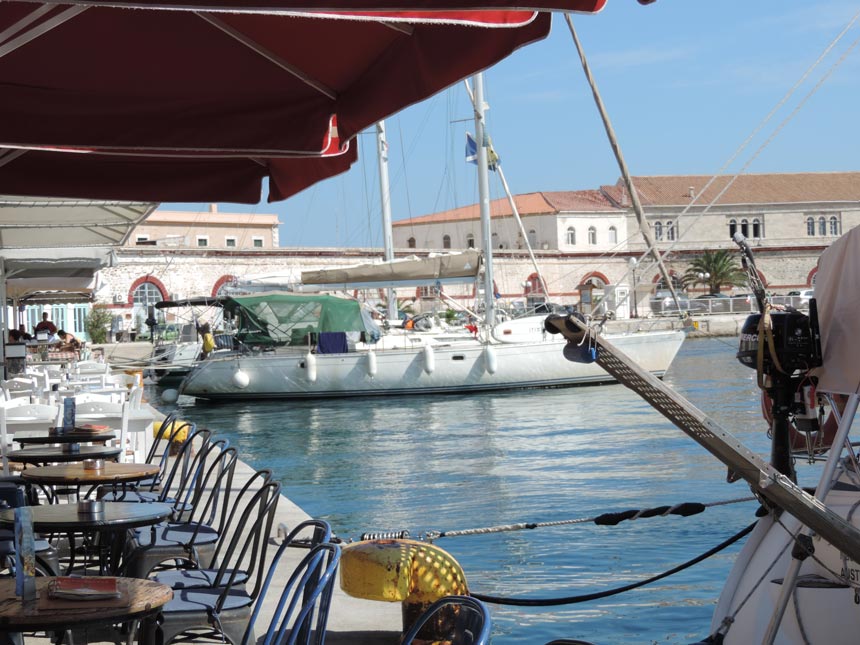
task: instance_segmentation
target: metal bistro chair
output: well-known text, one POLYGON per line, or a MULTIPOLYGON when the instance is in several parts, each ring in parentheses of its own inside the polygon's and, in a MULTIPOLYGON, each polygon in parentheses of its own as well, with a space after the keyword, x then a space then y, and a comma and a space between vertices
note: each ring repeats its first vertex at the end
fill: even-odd
POLYGON ((194 567, 160 571, 154 578, 159 583, 166 584, 175 590, 208 587, 222 587, 236 570, 239 575, 233 581, 238 584, 243 583, 252 578, 255 572, 265 567, 266 547, 280 496, 280 483, 271 481, 271 472, 263 469, 253 475, 234 498, 226 523, 227 530, 222 531, 209 560, 201 563, 198 557, 193 563, 194 567))
POLYGON ((436 601, 426 609, 404 635, 401 645, 412 645, 422 628, 429 622, 433 623, 434 640, 440 639, 451 645, 486 645, 490 642, 491 622, 489 611, 484 603, 470 596, 448 596, 436 601))
MULTIPOLYGON (((232 645, 255 645, 254 627, 269 588, 276 576, 284 577, 278 566, 286 550, 294 543, 288 538, 280 545, 264 578, 259 571, 252 588, 235 582, 235 575, 231 575, 227 585, 217 588, 178 590, 171 601, 163 607, 161 619, 147 618, 144 623, 142 643, 146 645, 167 645, 181 635, 191 632, 201 633, 228 642, 232 645)), ((289 576, 261 645, 319 645, 323 643, 333 587, 340 556, 340 546, 327 541, 314 545, 289 576)), ((329 533, 325 523, 316 522, 310 525, 316 535, 329 533)), ((310 527, 304 523, 295 529, 291 536, 310 527)))
POLYGON ((238 454, 237 448, 228 447, 226 439, 209 443, 196 471, 200 474, 199 481, 190 486, 183 497, 177 497, 177 502, 174 506, 175 519, 148 529, 135 531, 129 543, 124 566, 125 575, 130 577, 145 578, 159 565, 168 560, 195 565, 202 559, 209 561, 220 538, 227 530, 228 503, 238 454))
MULTIPOLYGON (((39 505, 38 495, 33 487, 18 477, 0 477, 0 509, 39 505)), ((60 576, 59 552, 48 540, 37 535, 34 543, 36 572, 40 575, 47 576, 60 576)), ((0 529, 0 561, 11 571, 14 567, 15 550, 14 537, 14 531, 10 529, 0 529)))

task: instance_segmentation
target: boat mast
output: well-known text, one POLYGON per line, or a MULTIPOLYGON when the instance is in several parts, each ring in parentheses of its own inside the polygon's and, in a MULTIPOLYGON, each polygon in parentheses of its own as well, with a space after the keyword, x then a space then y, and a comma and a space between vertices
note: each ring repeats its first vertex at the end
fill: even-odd
MULTIPOLYGON (((507 182, 502 167, 500 159, 495 155, 495 170, 498 174, 516 222, 525 245, 534 269, 540 283, 542 292, 548 301, 549 294, 546 282, 539 267, 523 223, 518 211, 515 200, 507 182)), ((474 94, 467 78, 464 82, 468 96, 473 105, 475 101, 474 94)), ((489 147, 492 151, 491 143, 489 147)))
MULTIPOLYGON (((651 229, 645 217, 643 209, 616 137, 614 130, 591 72, 583 49, 574 28, 570 14, 565 13, 565 18, 581 61, 584 73, 591 89, 613 151, 630 197, 634 212, 639 224, 641 233, 646 243, 648 251, 653 257, 663 279, 672 296, 678 311, 682 310, 670 275, 664 264, 655 243, 651 229)), ((634 292, 633 299, 637 298, 634 292)))
MULTIPOLYGON (((388 168, 388 145, 386 140, 385 123, 383 119, 376 123, 377 147, 377 154, 379 170, 380 194, 382 214, 384 254, 384 259, 389 262, 394 259, 391 209, 390 190, 388 168)), ((396 321, 398 317, 397 304, 393 287, 386 287, 388 321, 396 321)))
POLYGON ((495 310, 493 268, 492 253, 493 253, 491 232, 488 165, 488 139, 485 131, 484 116, 485 106, 484 99, 483 76, 481 72, 473 76, 474 90, 474 99, 473 104, 475 117, 475 133, 476 143, 480 218, 481 222, 483 251, 485 255, 484 272, 484 296, 485 304, 484 321, 486 326, 490 328, 495 324, 495 310))

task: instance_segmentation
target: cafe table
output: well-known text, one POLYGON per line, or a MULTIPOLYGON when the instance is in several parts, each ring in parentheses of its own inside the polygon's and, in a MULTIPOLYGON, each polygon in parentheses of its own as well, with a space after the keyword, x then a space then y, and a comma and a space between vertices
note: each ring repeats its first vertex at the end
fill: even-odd
POLYGON ((44 489, 51 486, 76 486, 79 490, 81 486, 91 486, 85 497, 89 496, 93 489, 100 486, 111 486, 115 490, 123 490, 127 484, 131 484, 157 476, 160 471, 159 465, 143 463, 127 463, 105 462, 101 468, 95 469, 88 468, 81 462, 27 468, 21 472, 21 479, 40 486, 44 489))
POLYGON ((13 435, 13 440, 22 446, 31 445, 47 445, 67 443, 103 443, 117 438, 113 430, 100 430, 96 431, 83 429, 74 429, 63 433, 40 430, 23 430, 13 435))
POLYGON ((76 446, 72 443, 65 446, 43 446, 29 447, 11 451, 7 455, 7 461, 28 464, 42 464, 79 462, 92 459, 114 459, 119 456, 122 451, 120 447, 97 445, 76 446))
MULTIPOLYGON (((128 529, 152 526, 168 518, 172 511, 172 505, 163 503, 109 502, 87 500, 83 502, 61 503, 29 507, 34 531, 41 534, 60 533, 68 536, 70 551, 69 573, 74 570, 76 550, 75 534, 82 534, 98 547, 100 571, 104 574, 118 571, 128 529)), ((15 509, 0 510, 0 528, 14 528, 15 518, 15 509)))
POLYGON ((80 600, 51 599, 47 593, 55 578, 38 576, 35 580, 36 590, 36 599, 25 603, 15 595, 15 578, 0 578, 0 645, 21 643, 20 632, 38 631, 63 632, 78 628, 106 627, 120 623, 127 623, 159 612, 162 606, 171 600, 173 593, 169 586, 151 580, 123 578, 117 580, 118 588, 121 592, 121 598, 80 600))

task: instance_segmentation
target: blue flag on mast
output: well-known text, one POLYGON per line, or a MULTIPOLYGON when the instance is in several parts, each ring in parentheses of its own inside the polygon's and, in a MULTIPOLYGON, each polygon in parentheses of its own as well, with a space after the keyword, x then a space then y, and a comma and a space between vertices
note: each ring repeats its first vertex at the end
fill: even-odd
MULTIPOLYGON (((467 132, 466 137, 465 159, 467 163, 471 163, 477 165, 477 143, 473 136, 467 132)), ((488 146, 488 166, 489 170, 495 171, 500 159, 492 147, 491 142, 488 146)))

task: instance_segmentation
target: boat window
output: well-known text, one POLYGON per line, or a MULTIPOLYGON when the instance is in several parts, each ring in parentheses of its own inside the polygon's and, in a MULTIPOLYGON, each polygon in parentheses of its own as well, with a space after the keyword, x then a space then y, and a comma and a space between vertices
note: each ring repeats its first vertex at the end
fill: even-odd
POLYGON ((729 238, 733 238, 737 230, 737 221, 734 219, 730 219, 728 225, 729 223, 729 238))
POLYGON ((742 219, 740 223, 740 232, 745 238, 749 238, 749 223, 747 219, 742 219))
POLYGON ((616 244, 617 242, 617 231, 616 227, 612 226, 610 226, 609 231, 609 237, 608 241, 612 244, 616 244))
POLYGON ((449 235, 444 235, 442 239, 442 247, 445 249, 450 249, 451 247, 451 239, 449 235))
POLYGON ((823 216, 819 218, 818 222, 819 226, 819 235, 823 236, 827 236, 827 231, 826 222, 825 218, 823 216))
POLYGON ((659 241, 663 239, 663 229, 662 222, 658 221, 654 223, 654 234, 655 240, 659 241))
POLYGON ((576 245, 576 233, 574 227, 568 227, 566 237, 566 241, 568 245, 576 245))
POLYGON ((407 241, 408 248, 416 248, 416 241, 414 237, 410 237, 407 241))
POLYGON ((841 235, 841 228, 839 220, 836 216, 830 216, 830 236, 837 236, 841 235))
POLYGON ((597 244, 597 236, 595 227, 592 226, 588 228, 588 243, 592 245, 597 244))
POLYGON ((808 217, 806 221, 807 229, 807 236, 815 236, 815 223, 814 218, 808 217))

